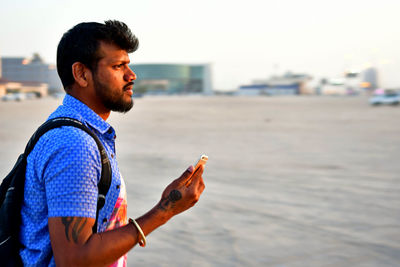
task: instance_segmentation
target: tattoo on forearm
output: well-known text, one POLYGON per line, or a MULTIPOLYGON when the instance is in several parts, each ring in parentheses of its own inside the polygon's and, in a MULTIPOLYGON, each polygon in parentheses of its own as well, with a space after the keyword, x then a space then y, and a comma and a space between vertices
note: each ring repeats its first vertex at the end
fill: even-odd
POLYGON ((176 202, 180 200, 182 197, 182 195, 180 191, 175 189, 173 190, 172 190, 168 196, 168 197, 163 198, 160 202, 159 208, 165 211, 168 207, 171 202, 171 207, 173 208, 176 202))
POLYGON ((80 234, 84 228, 87 222, 87 218, 77 217, 62 217, 61 220, 65 227, 65 234, 68 241, 70 241, 70 237, 72 237, 73 241, 78 244, 78 239, 80 234), (72 232, 71 233, 71 234, 68 233, 72 232))

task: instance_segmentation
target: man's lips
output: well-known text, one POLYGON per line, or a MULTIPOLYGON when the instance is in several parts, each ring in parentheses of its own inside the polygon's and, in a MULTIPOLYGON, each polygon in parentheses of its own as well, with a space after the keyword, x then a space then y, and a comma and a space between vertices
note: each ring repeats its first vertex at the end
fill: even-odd
POLYGON ((133 85, 134 83, 132 82, 130 82, 124 86, 123 89, 125 93, 126 93, 131 97, 133 94, 133 85))
POLYGON ((134 83, 132 82, 130 82, 123 87, 124 91, 132 90, 133 88, 134 83))

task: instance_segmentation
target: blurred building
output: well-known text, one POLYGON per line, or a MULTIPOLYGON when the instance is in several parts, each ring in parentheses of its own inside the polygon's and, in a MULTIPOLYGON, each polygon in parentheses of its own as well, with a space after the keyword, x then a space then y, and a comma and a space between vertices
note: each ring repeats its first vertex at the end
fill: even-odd
POLYGON ((350 71, 345 71, 341 77, 329 79, 322 79, 316 90, 317 94, 328 95, 356 95, 361 93, 362 80, 362 76, 360 72, 352 70, 350 71))
POLYGON ((187 64, 135 64, 130 66, 137 76, 137 80, 135 82, 135 92, 146 94, 186 94, 191 93, 212 94, 213 91, 211 77, 211 68, 209 64, 199 64, 195 65, 187 64))
POLYGON ((255 80, 252 84, 248 85, 243 85, 239 87, 237 94, 242 95, 290 95, 309 94, 314 93, 312 89, 309 85, 309 83, 312 79, 312 77, 308 75, 304 74, 296 74, 289 72, 281 76, 272 76, 268 79, 264 80, 255 80))
POLYGON ((1 78, 0 79, 0 96, 3 96, 8 94, 11 95, 21 95, 19 94, 27 95, 31 95, 36 97, 40 97, 47 96, 48 94, 48 84, 44 83, 36 82, 21 82, 11 81, 1 78))
POLYGON ((6 92, 7 89, 6 88, 6 83, 0 76, 0 97, 6 94, 7 90, 6 92))
POLYGON ((36 84, 47 84, 48 89, 49 93, 53 93, 58 92, 63 90, 62 85, 57 73, 55 65, 46 64, 41 58, 38 54, 34 54, 32 58, 33 59, 29 59, 21 57, 2 57, 1 62, 2 78, 9 81, 24 83, 27 83, 31 85, 36 84))
POLYGON ((376 68, 370 67, 369 67, 362 72, 362 82, 361 87, 367 90, 371 90, 371 91, 378 88, 379 87, 378 82, 378 72, 376 68))

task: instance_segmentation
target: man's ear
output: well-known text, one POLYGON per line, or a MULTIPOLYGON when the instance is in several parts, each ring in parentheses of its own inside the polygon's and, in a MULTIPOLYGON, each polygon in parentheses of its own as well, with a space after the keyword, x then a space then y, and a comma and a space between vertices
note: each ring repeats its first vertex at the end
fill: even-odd
POLYGON ((72 66, 72 73, 76 83, 78 83, 80 87, 87 87, 88 85, 88 79, 91 74, 89 69, 82 63, 78 62, 75 62, 72 66))

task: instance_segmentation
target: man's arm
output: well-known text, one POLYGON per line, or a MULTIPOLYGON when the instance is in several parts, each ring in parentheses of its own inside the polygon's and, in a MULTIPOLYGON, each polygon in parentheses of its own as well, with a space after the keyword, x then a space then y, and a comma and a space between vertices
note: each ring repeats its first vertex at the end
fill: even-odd
MULTIPOLYGON (((117 260, 139 242, 139 233, 135 226, 131 224, 109 231, 93 234, 92 229, 96 219, 83 217, 51 217, 48 221, 51 242, 55 261, 57 266, 106 266, 111 264, 117 260)), ((136 220, 146 236, 154 230, 165 223, 172 217, 192 207, 198 200, 205 187, 202 177, 203 170, 203 166, 199 167, 194 174, 192 165, 177 179, 172 182, 164 191, 160 200, 157 205, 148 212, 136 220)))

